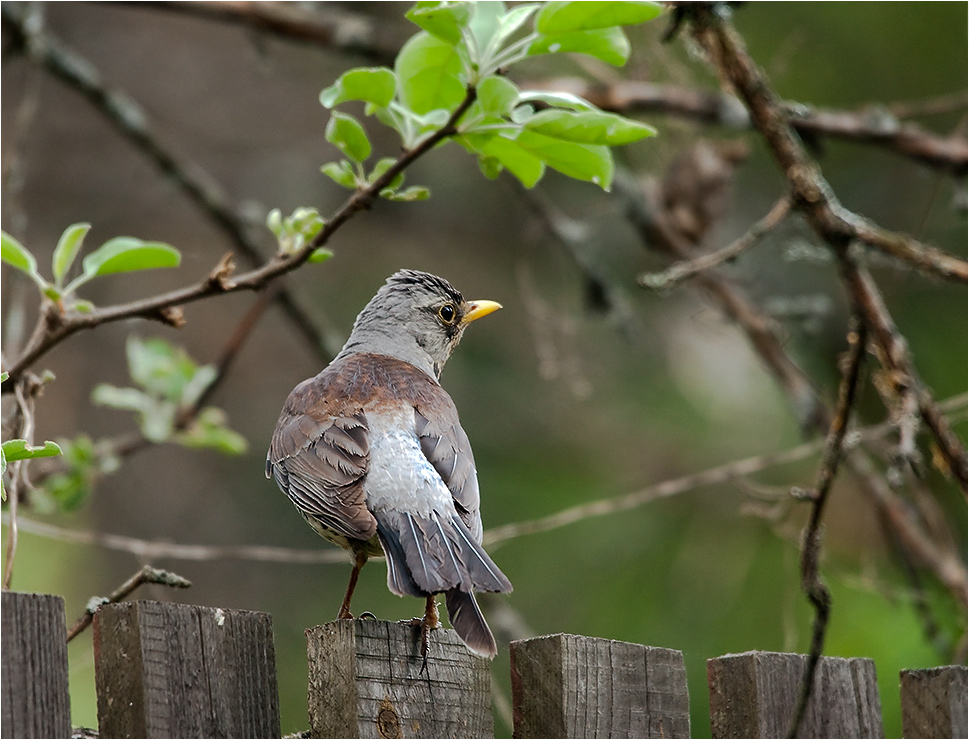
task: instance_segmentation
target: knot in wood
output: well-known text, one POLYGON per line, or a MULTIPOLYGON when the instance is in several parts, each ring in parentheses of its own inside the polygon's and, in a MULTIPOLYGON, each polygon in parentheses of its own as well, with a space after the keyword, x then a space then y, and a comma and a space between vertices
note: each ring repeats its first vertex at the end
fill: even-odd
POLYGON ((400 719, 389 698, 385 697, 380 704, 376 719, 376 725, 380 738, 401 738, 403 737, 400 719))

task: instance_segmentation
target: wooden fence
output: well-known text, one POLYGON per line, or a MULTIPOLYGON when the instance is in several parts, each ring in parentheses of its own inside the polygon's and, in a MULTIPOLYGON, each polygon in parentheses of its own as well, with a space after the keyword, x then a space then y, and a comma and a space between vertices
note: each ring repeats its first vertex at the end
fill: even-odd
MULTIPOLYGON (((271 617, 263 613, 143 601, 102 606, 94 619, 94 651, 100 737, 280 737, 279 713, 271 617)), ((451 630, 435 631, 426 671, 421 671, 415 628, 385 621, 348 619, 308 629, 308 712, 311 737, 493 737, 489 662, 471 655, 451 630)), ((690 737, 689 703, 683 657, 679 651, 559 633, 511 643, 510 651, 515 737, 690 737)), ((71 737, 64 602, 56 596, 4 592, 2 604, 2 737, 71 737)), ((788 733, 806 656, 749 651, 708 660, 711 722, 713 737, 783 737, 788 733)), ((819 665, 813 697, 799 733, 801 737, 882 737, 883 731, 874 665, 870 659, 823 658, 819 665)), ((947 667, 902 672, 900 679, 904 736, 911 738, 967 737, 967 667, 947 667)))

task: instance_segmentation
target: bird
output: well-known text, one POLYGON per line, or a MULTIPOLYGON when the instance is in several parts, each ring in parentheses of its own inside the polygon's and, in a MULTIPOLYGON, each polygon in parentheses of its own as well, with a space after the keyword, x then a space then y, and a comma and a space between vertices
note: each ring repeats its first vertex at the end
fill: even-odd
POLYGON ((473 654, 492 659, 497 653, 496 641, 475 598, 475 592, 511 592, 511 582, 483 549, 479 486, 470 441, 460 423, 457 408, 439 381, 444 367, 468 325, 502 307, 490 300, 466 300, 447 280, 426 272, 404 269, 392 274, 358 315, 343 349, 319 374, 296 385, 282 408, 267 454, 266 470, 315 532, 349 551, 353 565, 338 619, 352 619, 351 600, 361 569, 370 557, 386 557, 388 590, 399 596, 424 597, 424 616, 409 621, 420 627, 422 670, 426 669, 431 630, 439 626, 437 595, 443 593, 451 626, 473 654))

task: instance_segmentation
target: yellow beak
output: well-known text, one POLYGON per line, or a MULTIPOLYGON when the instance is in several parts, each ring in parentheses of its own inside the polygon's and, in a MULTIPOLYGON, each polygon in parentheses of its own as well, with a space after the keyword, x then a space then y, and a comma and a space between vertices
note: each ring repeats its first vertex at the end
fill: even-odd
POLYGON ((476 300, 468 302, 469 310, 465 313, 461 323, 467 324, 502 308, 501 304, 488 300, 476 300))

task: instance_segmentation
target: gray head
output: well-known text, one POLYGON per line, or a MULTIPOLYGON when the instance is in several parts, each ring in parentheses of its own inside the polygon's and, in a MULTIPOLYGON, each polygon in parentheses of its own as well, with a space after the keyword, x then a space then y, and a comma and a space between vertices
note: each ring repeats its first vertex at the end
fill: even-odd
POLYGON ((483 300, 468 301, 447 281, 429 273, 412 270, 401 270, 390 277, 356 318, 351 334, 337 359, 356 353, 367 352, 391 356, 414 365, 438 379, 445 364, 469 323, 500 308, 499 303, 483 300))

